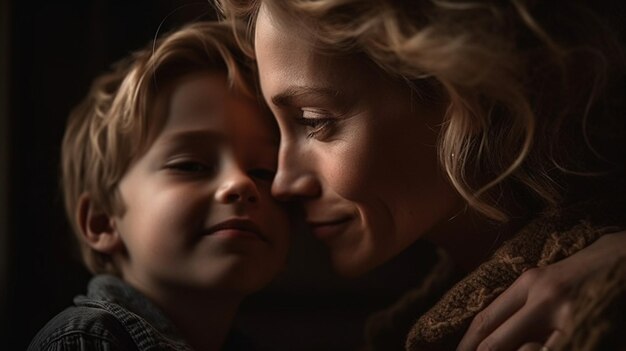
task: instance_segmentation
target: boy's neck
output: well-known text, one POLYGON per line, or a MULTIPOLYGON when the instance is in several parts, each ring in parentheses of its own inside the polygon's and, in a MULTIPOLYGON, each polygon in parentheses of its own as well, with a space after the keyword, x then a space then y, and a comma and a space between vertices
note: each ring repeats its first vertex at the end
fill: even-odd
POLYGON ((213 295, 209 292, 203 291, 189 291, 183 288, 176 292, 167 292, 155 293, 156 289, 144 289, 152 291, 140 291, 145 295, 162 310, 183 338, 196 351, 207 351, 220 350, 228 335, 238 308, 244 296, 230 296, 226 293, 213 295))
POLYGON ((231 328, 232 323, 242 298, 219 297, 199 296, 195 296, 179 296, 169 302, 167 306, 162 307, 185 339, 195 350, 204 351, 220 350, 231 328))

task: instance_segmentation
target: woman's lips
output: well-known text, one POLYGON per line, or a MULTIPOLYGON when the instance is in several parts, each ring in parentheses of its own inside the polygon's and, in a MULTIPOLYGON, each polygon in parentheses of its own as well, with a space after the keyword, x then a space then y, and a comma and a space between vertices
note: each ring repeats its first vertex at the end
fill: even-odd
POLYGON ((351 217, 344 217, 339 219, 326 221, 309 221, 307 222, 311 228, 312 232, 314 236, 321 240, 327 240, 331 238, 339 235, 346 230, 353 218, 351 217))

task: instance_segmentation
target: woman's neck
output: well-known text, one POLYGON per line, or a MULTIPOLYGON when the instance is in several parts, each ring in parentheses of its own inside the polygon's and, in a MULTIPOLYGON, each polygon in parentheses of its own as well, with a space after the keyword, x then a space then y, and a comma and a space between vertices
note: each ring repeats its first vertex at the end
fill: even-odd
POLYGON ((460 269, 465 272, 469 272, 488 259, 495 250, 506 240, 514 235, 521 226, 521 224, 514 221, 504 224, 491 221, 471 210, 466 209, 449 219, 444 221, 435 227, 425 238, 444 249, 451 257, 458 267, 460 269))

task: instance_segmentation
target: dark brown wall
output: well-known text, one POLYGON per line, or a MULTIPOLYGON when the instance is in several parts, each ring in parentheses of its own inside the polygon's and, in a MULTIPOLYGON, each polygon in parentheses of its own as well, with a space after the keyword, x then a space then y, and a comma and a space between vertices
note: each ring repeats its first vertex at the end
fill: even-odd
MULTIPOLYGON (((9 63, 8 62, 8 46, 9 8, 8 3, 4 1, 0 1, 0 316, 6 316, 6 301, 7 271, 8 236, 7 213, 8 208, 7 187, 8 183, 7 179, 8 171, 8 147, 9 143, 8 136, 8 79, 7 79, 9 63)), ((0 324, 0 329, 4 326, 0 324)))

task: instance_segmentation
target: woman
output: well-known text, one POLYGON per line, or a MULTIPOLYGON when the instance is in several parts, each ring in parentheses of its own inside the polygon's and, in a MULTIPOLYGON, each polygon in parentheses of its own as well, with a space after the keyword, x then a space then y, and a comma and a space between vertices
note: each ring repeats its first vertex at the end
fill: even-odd
MULTIPOLYGON (((263 95, 274 114, 281 132, 280 163, 273 187, 275 197, 300 202, 313 234, 327 245, 335 270, 347 275, 360 275, 402 252, 419 238, 426 237, 445 249, 461 273, 471 272, 422 317, 424 296, 412 293, 371 323, 371 347, 385 349, 401 346, 408 331, 408 349, 498 350, 601 347, 612 336, 605 330, 584 347, 576 343, 585 310, 569 294, 580 281, 593 286, 622 286, 626 233, 606 234, 624 229, 624 147, 623 99, 624 61, 619 43, 592 12, 576 3, 491 2, 319 0, 281 1, 221 1, 226 18, 244 17, 250 25, 263 95)), ((623 291, 618 288, 612 303, 623 301, 623 291)), ((430 280, 433 293, 445 285, 430 280)))

